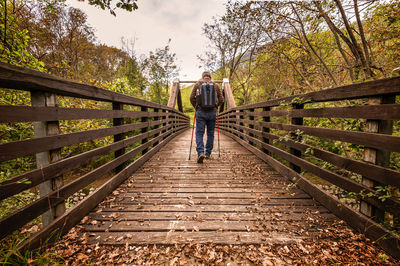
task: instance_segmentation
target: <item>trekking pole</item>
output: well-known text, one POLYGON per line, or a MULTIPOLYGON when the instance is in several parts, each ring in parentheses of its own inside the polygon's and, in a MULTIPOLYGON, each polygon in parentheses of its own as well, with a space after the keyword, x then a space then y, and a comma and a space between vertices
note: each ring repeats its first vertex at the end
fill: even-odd
POLYGON ((216 112, 217 116, 217 125, 218 139, 218 146, 219 158, 220 156, 220 144, 219 129, 219 125, 218 112, 218 108, 217 110, 217 114, 216 112))
POLYGON ((191 142, 190 146, 189 159, 190 161, 192 147, 193 137, 194 129, 195 125, 196 113, 196 109, 194 113, 194 118, 192 130, 191 142))

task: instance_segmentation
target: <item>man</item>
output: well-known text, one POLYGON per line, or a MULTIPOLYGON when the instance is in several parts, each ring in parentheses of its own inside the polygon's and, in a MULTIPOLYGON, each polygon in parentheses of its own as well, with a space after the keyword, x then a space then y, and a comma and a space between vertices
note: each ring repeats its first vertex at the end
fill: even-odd
POLYGON ((205 70, 202 74, 202 81, 200 81, 195 84, 190 96, 190 102, 196 110, 196 141, 198 158, 197 163, 203 163, 203 160, 210 158, 214 142, 214 134, 216 119, 216 113, 219 105, 223 104, 224 100, 220 87, 211 80, 211 73, 205 70), (205 150, 204 149, 204 144, 203 139, 205 131, 207 127, 207 140, 205 150))

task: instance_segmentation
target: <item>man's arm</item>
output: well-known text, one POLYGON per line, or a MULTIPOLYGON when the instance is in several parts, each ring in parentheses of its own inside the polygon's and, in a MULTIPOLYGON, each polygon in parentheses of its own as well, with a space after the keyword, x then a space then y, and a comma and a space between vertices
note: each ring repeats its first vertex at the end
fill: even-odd
POLYGON ((223 104, 224 102, 224 98, 222 94, 222 92, 218 84, 216 83, 214 83, 214 87, 216 92, 217 92, 218 103, 216 104, 219 106, 223 104))
POLYGON ((190 95, 190 101, 193 107, 196 108, 196 92, 197 88, 201 85, 198 85, 201 83, 197 82, 194 86, 190 95))

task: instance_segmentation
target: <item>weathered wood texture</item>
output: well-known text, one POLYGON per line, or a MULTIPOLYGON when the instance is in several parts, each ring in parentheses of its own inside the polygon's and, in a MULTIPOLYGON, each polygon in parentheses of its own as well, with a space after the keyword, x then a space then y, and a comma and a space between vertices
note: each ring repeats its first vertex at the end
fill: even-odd
POLYGON ((173 82, 173 83, 172 87, 170 91, 170 95, 169 100, 167 106, 173 109, 174 109, 176 104, 178 95, 180 95, 179 90, 180 92, 179 79, 175 79, 173 82))
POLYGON ((293 182, 310 195, 312 195, 314 199, 331 211, 340 218, 347 222, 350 226, 374 241, 382 247, 387 252, 399 260, 400 256, 400 238, 382 226, 378 224, 373 220, 359 213, 353 209, 347 206, 331 195, 315 185, 282 163, 252 146, 238 137, 230 133, 226 133, 258 157, 270 165, 284 176, 289 178, 293 182))
POLYGON ((389 168, 391 152, 400 153, 400 137, 392 134, 393 120, 400 120, 399 104, 395 102, 395 96, 400 94, 400 77, 395 77, 319 91, 233 108, 220 114, 220 128, 262 159, 270 163, 279 171, 290 177, 300 178, 303 189, 352 226, 374 240, 378 240, 387 251, 396 257, 400 257, 398 237, 374 222, 383 221, 393 223, 393 217, 400 216, 400 200, 395 194, 388 196, 380 193, 378 185, 400 187, 400 172, 389 168), (362 211, 368 218, 353 209, 339 207, 342 203, 306 180, 300 175, 301 171, 313 175, 341 188, 363 204, 362 211), (363 161, 352 155, 357 153, 339 155, 315 146, 318 140, 332 140, 359 146, 364 152, 363 161), (341 124, 343 118, 366 119, 366 129, 354 127, 350 130, 341 124), (323 118, 334 126, 330 128, 315 126, 318 118, 323 118), (328 105, 336 107, 318 108, 308 103, 321 103, 320 106, 325 106, 324 102, 352 100, 328 105), (365 105, 370 97, 389 100, 382 100, 372 105, 365 105), (322 166, 324 161, 338 168, 330 170, 322 166), (281 161, 289 164, 290 168, 268 156, 273 155, 281 161), (363 182, 354 179, 355 174, 363 176, 363 182), (356 106, 343 106, 349 104, 356 106))
POLYGON ((165 146, 89 214, 82 224, 89 236, 89 243, 97 243, 113 245, 140 244, 205 243, 241 244, 258 243, 296 243, 311 239, 316 240, 317 231, 338 221, 334 215, 301 190, 290 185, 289 179, 283 177, 269 166, 227 136, 221 135, 221 158, 213 154, 211 160, 205 160, 204 164, 197 164, 195 159, 187 160, 192 131, 188 130, 165 146), (324 224, 316 228, 309 224, 317 220, 324 224))
POLYGON ((56 219, 45 219, 44 228, 27 243, 32 247, 50 236, 53 231, 58 228, 59 223, 64 223, 63 230, 67 230, 83 216, 96 204, 110 192, 171 139, 188 127, 189 123, 189 117, 180 112, 169 107, 113 92, 96 87, 58 78, 47 74, 0 63, 0 77, 1 87, 13 89, 30 91, 32 96, 32 106, 0 106, 0 122, 6 123, 13 122, 34 122, 35 138, 27 139, 0 144, 0 161, 14 160, 24 156, 36 154, 38 169, 20 174, 0 183, 0 201, 30 188, 43 187, 46 183, 46 190, 41 189, 41 197, 36 200, 0 219, 0 239, 6 236, 49 210, 56 219), (58 210, 61 203, 74 193, 84 188, 105 175, 111 176, 114 174, 101 189, 95 192, 92 198, 81 203, 64 214, 58 210), (111 119, 113 126, 108 128, 96 128, 92 130, 70 133, 61 133, 58 126, 59 120, 97 119, 100 118, 111 119), (58 95, 111 102, 113 110, 101 110, 57 107, 55 100, 58 95), (69 158, 61 158, 60 150, 64 147, 98 139, 111 136, 114 142, 105 146, 93 149, 69 158), (114 153, 114 157, 96 168, 63 185, 62 175, 78 169, 82 166, 110 153, 114 153), (133 107, 142 111, 125 111, 124 106, 133 107), (48 103, 41 100, 49 98, 45 95, 51 95, 52 102, 48 103), (58 183, 49 190, 49 183, 58 183), (147 108, 152 108, 155 112, 149 112, 147 108), (140 157, 132 162, 135 157, 140 157), (60 182, 55 179, 61 178, 60 182))
POLYGON ((44 73, 15 66, 0 62, 0 83, 2 88, 6 88, 33 91, 43 91, 53 93, 58 95, 89 99, 110 102, 118 102, 124 104, 128 104, 153 108, 168 109, 172 111, 172 109, 163 105, 136 98, 122 94, 99 88, 99 87, 88 85, 74 81, 60 78, 44 73))
POLYGON ((230 84, 228 79, 224 79, 223 82, 223 87, 225 100, 227 104, 227 109, 231 109, 236 107, 236 105, 233 94, 230 84))
POLYGON ((269 107, 278 106, 282 104, 290 104, 296 101, 301 101, 302 103, 321 102, 334 101, 372 97, 394 95, 399 94, 400 88, 400 76, 377 80, 361 83, 357 83, 319 91, 276 99, 264 102, 240 106, 236 109, 244 109, 269 107))

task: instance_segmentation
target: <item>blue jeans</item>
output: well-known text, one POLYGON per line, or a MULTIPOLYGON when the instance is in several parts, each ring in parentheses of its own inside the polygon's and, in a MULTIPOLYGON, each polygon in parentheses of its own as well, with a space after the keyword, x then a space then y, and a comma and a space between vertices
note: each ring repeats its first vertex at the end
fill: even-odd
POLYGON ((203 139, 205 131, 205 127, 207 127, 207 140, 205 150, 205 154, 210 155, 212 151, 214 142, 214 134, 216 119, 216 109, 207 111, 199 109, 196 112, 196 142, 197 148, 196 148, 198 155, 204 154, 204 144, 203 139))

